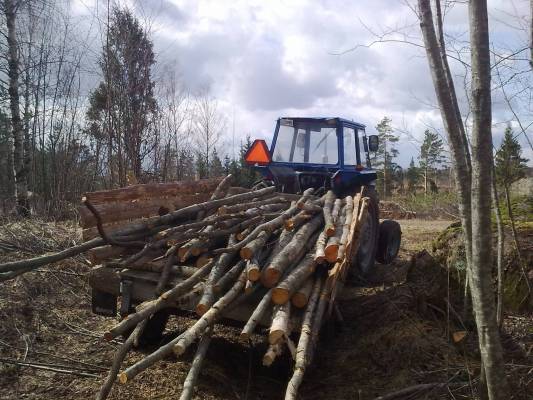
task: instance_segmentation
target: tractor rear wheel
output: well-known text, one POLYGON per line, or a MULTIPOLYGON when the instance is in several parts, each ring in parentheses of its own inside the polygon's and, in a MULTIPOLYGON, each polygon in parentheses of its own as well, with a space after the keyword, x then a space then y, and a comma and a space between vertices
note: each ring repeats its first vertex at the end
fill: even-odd
POLYGON ((374 188, 370 187, 365 187, 363 191, 363 197, 368 197, 369 199, 367 219, 360 234, 359 248, 352 261, 352 265, 355 265, 360 275, 366 276, 374 266, 375 259, 379 234, 379 212, 378 197, 374 188))
POLYGON ((383 220, 379 227, 379 232, 378 247, 376 255, 376 260, 383 264, 390 264, 396 257, 399 251, 401 240, 401 228, 398 222, 391 220, 383 220))

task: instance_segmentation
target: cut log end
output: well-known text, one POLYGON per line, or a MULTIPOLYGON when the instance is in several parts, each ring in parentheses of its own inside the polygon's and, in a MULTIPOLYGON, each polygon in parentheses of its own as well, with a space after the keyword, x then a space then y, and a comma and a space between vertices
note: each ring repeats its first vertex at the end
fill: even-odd
POLYGON ((270 330, 268 338, 269 344, 275 344, 279 342, 279 341, 283 339, 284 335, 285 332, 282 330, 270 330))
POLYGON ((338 244, 331 244, 333 245, 328 245, 325 250, 325 257, 328 262, 333 263, 337 261, 337 258, 339 246, 338 244))
POLYGON ((290 292, 286 289, 277 287, 272 289, 272 302, 279 305, 284 304, 289 300, 290 292))
POLYGON ((253 255, 253 250, 247 247, 243 247, 240 251, 239 253, 241 258, 245 260, 248 260, 252 259, 253 255))
POLYGON ((200 303, 196 306, 195 310, 197 314, 197 315, 201 316, 205 314, 209 309, 210 307, 206 304, 200 303))
POLYGON ((267 268, 262 275, 262 282, 265 287, 270 288, 274 287, 277 284, 281 277, 281 272, 273 268, 267 268))
POLYGON ((285 221, 284 226, 286 230, 291 231, 294 229, 294 221, 291 219, 289 219, 285 221))
POLYGON ((260 271, 258 267, 252 267, 247 269, 247 279, 253 282, 255 282, 259 280, 261 276, 260 271))
POLYGON ((128 380, 128 377, 126 373, 124 372, 123 372, 119 374, 118 379, 120 384, 126 384, 128 380))
POLYGON ((330 224, 332 225, 328 225, 325 230, 327 237, 331 237, 335 235, 336 229, 334 224, 330 224))
POLYGON ((291 299, 292 305, 293 305, 298 308, 303 308, 307 305, 308 301, 308 295, 307 297, 304 293, 300 293, 298 292, 293 295, 291 299))
POLYGON ((173 351, 176 356, 180 356, 185 352, 186 348, 179 343, 178 343, 173 346, 173 351))

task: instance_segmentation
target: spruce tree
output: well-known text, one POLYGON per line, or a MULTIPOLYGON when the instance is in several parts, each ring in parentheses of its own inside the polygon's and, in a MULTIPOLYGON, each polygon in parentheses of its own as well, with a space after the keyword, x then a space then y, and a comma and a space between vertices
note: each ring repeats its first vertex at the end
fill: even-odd
POLYGON ((373 165, 378 171, 378 178, 381 184, 380 186, 384 197, 390 196, 391 186, 391 182, 394 172, 394 159, 398 154, 398 150, 393 146, 400 139, 395 135, 391 125, 392 120, 385 116, 376 127, 379 138, 379 145, 378 149, 374 154, 373 165))

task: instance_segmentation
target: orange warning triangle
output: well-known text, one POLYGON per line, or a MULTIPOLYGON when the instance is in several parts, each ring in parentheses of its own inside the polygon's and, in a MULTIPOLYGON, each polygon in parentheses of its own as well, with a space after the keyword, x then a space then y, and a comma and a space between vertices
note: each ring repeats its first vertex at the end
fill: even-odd
POLYGON ((249 150, 247 152, 245 156, 245 161, 249 164, 257 164, 264 165, 269 164, 271 160, 268 148, 266 142, 263 140, 256 139, 253 143, 249 150))

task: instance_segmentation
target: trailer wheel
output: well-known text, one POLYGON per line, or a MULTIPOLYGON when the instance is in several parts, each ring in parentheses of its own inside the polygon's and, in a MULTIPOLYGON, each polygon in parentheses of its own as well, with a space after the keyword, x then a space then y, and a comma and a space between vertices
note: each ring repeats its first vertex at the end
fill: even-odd
POLYGON ((361 232, 359 248, 351 264, 357 266, 358 271, 362 276, 366 276, 370 271, 374 265, 377 248, 377 244, 379 232, 379 211, 378 198, 374 188, 369 187, 365 187, 363 194, 364 197, 369 197, 368 218, 361 232))
POLYGON ((376 255, 376 260, 383 264, 390 264, 396 257, 400 249, 401 237, 401 228, 398 222, 391 220, 383 220, 379 227, 379 232, 378 247, 376 255))

